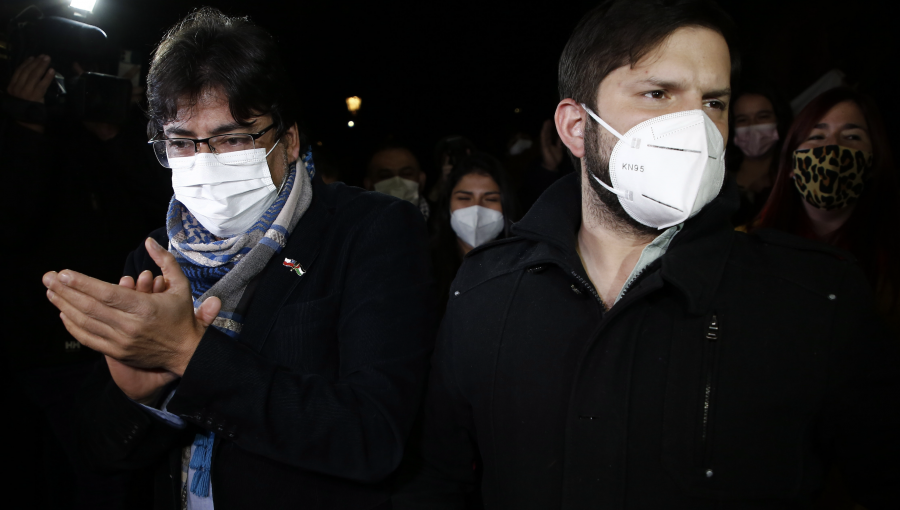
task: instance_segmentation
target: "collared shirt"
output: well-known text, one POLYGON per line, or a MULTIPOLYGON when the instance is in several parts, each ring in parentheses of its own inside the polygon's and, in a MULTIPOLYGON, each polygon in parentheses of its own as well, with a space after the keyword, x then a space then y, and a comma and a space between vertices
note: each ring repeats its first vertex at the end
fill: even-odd
POLYGON ((683 223, 670 227, 658 236, 648 245, 643 249, 641 255, 615 300, 614 304, 620 300, 633 282, 643 271, 650 264, 665 254, 672 240, 675 236, 683 228, 683 223))

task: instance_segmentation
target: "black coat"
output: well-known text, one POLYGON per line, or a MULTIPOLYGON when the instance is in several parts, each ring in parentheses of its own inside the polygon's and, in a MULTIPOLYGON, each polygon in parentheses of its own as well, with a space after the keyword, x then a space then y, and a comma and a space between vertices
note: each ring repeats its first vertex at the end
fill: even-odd
MULTIPOLYGON (((313 201, 291 234, 285 247, 260 273, 240 336, 236 341, 212 327, 207 330, 191 360, 167 409, 190 422, 186 430, 172 428, 128 399, 112 381, 103 362, 83 393, 79 414, 82 460, 94 469, 119 470, 150 469, 155 472, 154 507, 179 509, 181 451, 201 428, 216 432, 211 477, 216 510, 255 508, 368 509, 385 503, 389 499, 388 478, 398 465, 422 395, 436 324, 424 221, 419 211, 407 202, 339 184, 313 187, 313 201), (301 277, 282 265, 283 258, 294 258, 308 271, 301 277)), ((136 276, 145 269, 159 270, 142 247, 131 255, 124 274, 136 276)), ((161 243, 168 242, 162 228, 152 233, 161 243)))
POLYGON ((486 509, 748 509, 807 508, 832 461, 837 462, 854 496, 870 510, 897 508, 900 499, 900 360, 896 343, 886 337, 872 311, 871 293, 860 270, 841 251, 773 231, 750 235, 734 231, 727 220, 738 203, 734 184, 730 180, 718 198, 690 221, 673 240, 666 254, 648 267, 620 301, 605 313, 576 253, 576 234, 581 222, 581 195, 576 173, 555 183, 512 231, 517 237, 472 250, 455 280, 435 352, 425 408, 424 466, 394 499, 394 510, 463 508, 464 494, 476 485, 474 463, 480 455, 483 462, 482 492, 486 509))

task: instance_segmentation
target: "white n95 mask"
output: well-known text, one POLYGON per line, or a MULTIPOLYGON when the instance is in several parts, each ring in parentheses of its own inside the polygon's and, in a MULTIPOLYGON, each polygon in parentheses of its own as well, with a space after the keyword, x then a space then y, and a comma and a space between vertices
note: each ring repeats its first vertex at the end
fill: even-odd
POLYGON ((659 229, 664 229, 681 223, 693 216, 716 197, 722 186, 725 172, 724 157, 725 148, 723 139, 717 127, 702 110, 690 110, 659 116, 643 122, 621 135, 582 103, 586 112, 603 127, 619 139, 610 155, 609 170, 612 188, 591 174, 598 183, 617 196, 625 211, 639 223, 659 229))
POLYGON ((450 222, 452 228, 458 237, 473 248, 495 239, 504 229, 504 218, 502 213, 492 209, 477 205, 455 210, 451 215, 450 222))
POLYGON ((209 232, 218 237, 228 237, 245 232, 260 218, 276 199, 279 191, 272 181, 266 158, 275 146, 268 153, 263 149, 253 149, 215 155, 210 153, 199 153, 194 156, 169 159, 172 170, 172 182, 176 200, 183 204, 209 232))
POLYGON ((408 201, 418 206, 419 192, 419 183, 414 181, 396 176, 385 180, 380 181, 374 185, 375 191, 408 201))

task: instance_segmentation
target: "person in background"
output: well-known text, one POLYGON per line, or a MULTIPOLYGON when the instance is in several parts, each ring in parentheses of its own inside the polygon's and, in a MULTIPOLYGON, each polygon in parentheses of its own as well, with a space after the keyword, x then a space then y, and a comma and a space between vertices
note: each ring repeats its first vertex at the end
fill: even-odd
POLYGON ((408 147, 395 143, 387 143, 378 147, 373 153, 369 160, 363 184, 365 189, 390 195, 407 201, 418 207, 425 219, 429 219, 431 206, 422 193, 425 187, 426 175, 421 169, 418 159, 408 147))
POLYGON ((432 241, 432 257, 439 296, 439 310, 442 314, 448 298, 450 286, 465 256, 474 248, 495 239, 509 236, 510 218, 514 217, 515 207, 503 169, 496 159, 484 152, 474 152, 461 158, 449 173, 439 196, 435 230, 432 241))
POLYGON ((567 157, 565 147, 556 131, 553 121, 548 119, 543 123, 540 134, 539 143, 540 156, 524 169, 519 194, 523 214, 528 211, 542 193, 564 175, 571 173, 574 169, 571 159, 567 157))
POLYGON ((732 217, 732 223, 736 226, 745 225, 756 217, 768 197, 778 169, 778 158, 784 137, 792 119, 790 107, 773 88, 763 85, 758 85, 744 88, 733 103, 732 110, 733 130, 734 134, 730 139, 726 154, 726 167, 736 180, 741 193, 741 206, 732 217))
POLYGON ((440 194, 448 175, 458 160, 472 153, 476 148, 474 144, 468 139, 459 135, 451 135, 443 138, 436 144, 434 154, 435 167, 438 171, 436 181, 432 186, 428 194, 428 199, 433 203, 439 202, 440 198, 440 194))
POLYGON ((753 229, 772 228, 824 242, 850 252, 858 261, 875 291, 877 311, 886 319, 894 334, 900 337, 900 240, 890 233, 900 220, 900 196, 896 169, 884 125, 876 107, 870 99, 848 88, 836 88, 825 92, 809 103, 798 116, 787 135, 779 161, 779 169, 770 195, 753 229))

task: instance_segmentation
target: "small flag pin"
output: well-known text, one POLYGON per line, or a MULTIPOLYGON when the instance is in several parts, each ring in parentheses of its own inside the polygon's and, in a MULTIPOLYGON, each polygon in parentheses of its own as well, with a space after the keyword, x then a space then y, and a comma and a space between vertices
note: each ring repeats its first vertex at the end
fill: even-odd
POLYGON ((300 263, 292 259, 285 258, 283 264, 285 266, 289 268, 295 272, 299 276, 303 276, 307 271, 302 267, 300 263))

